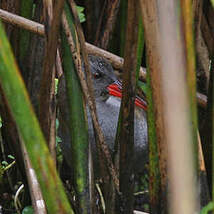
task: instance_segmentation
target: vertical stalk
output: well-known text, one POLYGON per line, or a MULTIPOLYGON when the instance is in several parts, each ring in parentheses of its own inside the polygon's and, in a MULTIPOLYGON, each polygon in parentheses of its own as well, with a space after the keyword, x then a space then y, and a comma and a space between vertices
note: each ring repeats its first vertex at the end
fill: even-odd
POLYGON ((44 64, 41 83, 40 92, 40 101, 39 116, 41 127, 43 131, 53 158, 56 159, 55 148, 55 122, 56 117, 55 94, 55 71, 54 64, 56 57, 56 53, 58 41, 58 35, 61 18, 62 11, 64 6, 64 0, 57 1, 53 10, 52 0, 43 0, 44 11, 45 23, 46 23, 45 28, 46 37, 45 50, 45 55, 44 64))
MULTIPOLYGON (((27 55, 28 48, 30 40, 30 32, 27 31, 23 29, 20 29, 19 36, 19 61, 20 63, 24 63, 23 61, 24 59, 27 55)), ((25 1, 26 0, 21 0, 20 13, 21 16, 26 18, 28 19, 32 19, 33 7, 33 0, 25 1)))
POLYGON ((192 5, 192 1, 190 0, 181 1, 182 22, 183 23, 184 33, 184 37, 186 56, 186 61, 187 81, 189 93, 190 107, 190 108, 192 116, 191 115, 192 121, 192 127, 193 141, 193 145, 195 161, 195 169, 198 169, 198 143, 197 132, 198 128, 197 123, 197 115, 196 94, 196 76, 195 55, 195 48, 193 34, 193 22, 192 5))
MULTIPOLYGON (((214 63, 212 60, 212 63, 210 75, 209 92, 210 97, 208 105, 209 115, 212 115, 212 123, 211 127, 212 131, 212 171, 210 177, 211 175, 211 183, 212 184, 208 183, 212 188, 212 199, 214 202, 214 155, 213 157, 214 153, 214 138, 213 134, 214 128, 214 63)), ((214 209, 213 212, 214 214, 214 209)))
POLYGON ((122 197, 120 201, 120 213, 133 213, 133 189, 134 185, 133 168, 133 160, 134 138, 134 105, 136 86, 136 78, 137 56, 138 32, 139 11, 138 8, 138 3, 129 0, 127 10, 127 19, 126 40, 124 56, 123 86, 122 92, 121 111, 121 124, 119 136, 120 150, 120 190, 122 194, 122 197))
POLYGON ((189 90, 186 81, 187 62, 185 58, 185 45, 179 11, 180 6, 179 1, 162 1, 158 0, 158 8, 160 16, 160 36, 161 72, 161 82, 163 86, 163 96, 164 108, 163 110, 166 138, 169 154, 169 191, 170 200, 169 205, 169 212, 174 214, 185 213, 193 213, 198 212, 197 207, 196 194, 197 196, 196 185, 196 177, 194 168, 195 164, 193 156, 193 149, 192 145, 193 141, 192 128, 191 124, 192 120, 192 113, 190 109, 189 90), (179 104, 178 101, 178 96, 179 98, 179 104))
MULTIPOLYGON (((81 64, 80 67, 81 68, 75 67, 75 55, 78 51, 77 50, 78 45, 79 47, 78 40, 73 40, 73 44, 74 50, 71 52, 69 43, 67 38, 68 34, 65 30, 65 23, 63 23, 64 27, 62 34, 61 32, 62 44, 63 64, 63 68, 65 76, 66 86, 67 101, 68 113, 70 115, 66 115, 68 119, 64 118, 63 120, 68 121, 67 125, 69 130, 71 142, 66 141, 61 143, 68 144, 63 146, 68 150, 67 152, 69 156, 67 159, 69 165, 72 169, 74 173, 74 188, 77 195, 78 213, 86 214, 87 213, 91 213, 92 203, 90 203, 89 196, 88 155, 88 133, 84 108, 83 95, 80 83, 78 77, 76 69, 82 69, 81 64)), ((65 15, 67 18, 68 31, 73 28, 72 32, 70 32, 71 36, 75 39, 75 27, 73 21, 72 15, 66 2, 65 9, 65 15)))
POLYGON ((127 3, 128 5, 127 1, 121 1, 120 6, 120 56, 122 57, 124 56, 125 40, 125 34, 126 36, 125 31, 126 27, 125 27, 127 23, 127 3))
POLYGON ((90 207, 88 203, 89 199, 88 184, 88 161, 87 163, 88 157, 88 140, 86 124, 85 120, 83 107, 82 92, 79 83, 77 75, 75 72, 75 68, 72 60, 72 56, 64 33, 63 32, 62 39, 63 63, 63 69, 65 73, 66 87, 66 91, 68 100, 69 114, 69 124, 68 124, 71 136, 71 142, 62 142, 64 143, 71 144, 66 146, 70 151, 67 152, 71 153, 69 164, 74 172, 74 186, 77 197, 78 207, 79 213, 89 213, 90 207))
POLYGON ((149 105, 148 114, 148 122, 149 144, 149 152, 150 166, 149 170, 150 182, 149 186, 150 192, 150 204, 152 213, 159 213, 161 209, 161 213, 166 213, 167 211, 167 149, 164 128, 162 109, 163 109, 162 92, 162 86, 160 82, 161 77, 160 74, 159 37, 159 33, 157 4, 156 0, 152 0, 148 1, 144 0, 140 0, 141 6, 142 16, 145 34, 145 38, 147 57, 147 63, 149 68, 148 87, 148 107, 149 105))

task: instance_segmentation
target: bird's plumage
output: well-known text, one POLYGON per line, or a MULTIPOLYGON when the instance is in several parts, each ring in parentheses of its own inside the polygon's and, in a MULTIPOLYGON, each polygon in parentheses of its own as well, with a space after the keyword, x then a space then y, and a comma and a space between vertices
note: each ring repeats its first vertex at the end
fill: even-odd
MULTIPOLYGON (((111 65, 106 61, 100 57, 90 56, 89 59, 90 65, 90 69, 92 73, 97 111, 99 123, 105 136, 105 141, 113 152, 114 142, 117 128, 117 124, 120 107, 120 99, 115 97, 109 96, 107 90, 108 85, 118 80, 114 73, 111 65)), ((147 160, 146 156, 147 152, 147 130, 146 113, 140 108, 136 107, 135 114, 135 130, 134 134, 135 150, 135 171, 141 171, 142 166, 145 162, 147 160)), ((59 106, 61 106, 59 115, 60 125, 59 130, 60 136, 62 140, 62 148, 67 160, 70 156, 69 151, 70 147, 71 139, 68 128, 67 123, 68 125, 68 111, 66 99, 65 84, 64 79, 61 79, 59 86, 59 106)), ((89 142, 92 144, 93 150, 95 150, 95 142, 92 121, 88 111, 89 142)))

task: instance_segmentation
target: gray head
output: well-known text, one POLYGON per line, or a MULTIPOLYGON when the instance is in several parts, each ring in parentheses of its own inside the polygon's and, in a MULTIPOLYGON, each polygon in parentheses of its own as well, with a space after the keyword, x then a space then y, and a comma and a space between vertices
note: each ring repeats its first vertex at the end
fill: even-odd
POLYGON ((90 55, 89 54, 89 59, 90 67, 92 74, 93 81, 94 85, 94 89, 95 97, 97 98, 102 95, 105 91, 108 85, 112 83, 117 80, 117 78, 111 65, 111 64, 101 57, 90 55))

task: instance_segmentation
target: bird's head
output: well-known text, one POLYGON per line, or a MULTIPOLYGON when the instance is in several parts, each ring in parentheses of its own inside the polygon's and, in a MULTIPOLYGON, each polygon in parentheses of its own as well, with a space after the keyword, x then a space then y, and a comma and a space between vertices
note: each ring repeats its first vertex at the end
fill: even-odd
MULTIPOLYGON (((90 55, 89 54, 90 71, 91 69, 94 86, 95 99, 100 98, 105 100, 109 95, 110 95, 122 98, 122 83, 118 80, 110 63, 109 63, 104 59, 101 57, 90 55)), ((146 102, 139 97, 137 95, 135 102, 136 105, 145 110, 146 110, 147 106, 146 102)))
POLYGON ((97 56, 89 55, 90 70, 91 70, 93 82, 94 84, 94 89, 95 97, 97 98, 101 96, 103 96, 104 93, 107 92, 107 87, 111 84, 117 80, 117 78, 111 65, 111 64, 102 58, 97 56))

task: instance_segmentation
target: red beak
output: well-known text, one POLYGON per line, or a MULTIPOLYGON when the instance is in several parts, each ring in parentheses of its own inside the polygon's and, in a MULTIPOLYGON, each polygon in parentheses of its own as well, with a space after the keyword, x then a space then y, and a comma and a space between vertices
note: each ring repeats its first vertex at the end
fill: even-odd
MULTIPOLYGON (((109 94, 116 97, 122 98, 122 91, 120 86, 117 83, 113 83, 111 84, 107 87, 108 89, 109 94)), ((147 104, 144 100, 137 96, 136 95, 135 101, 135 105, 145 110, 146 112, 147 108, 147 104)))

